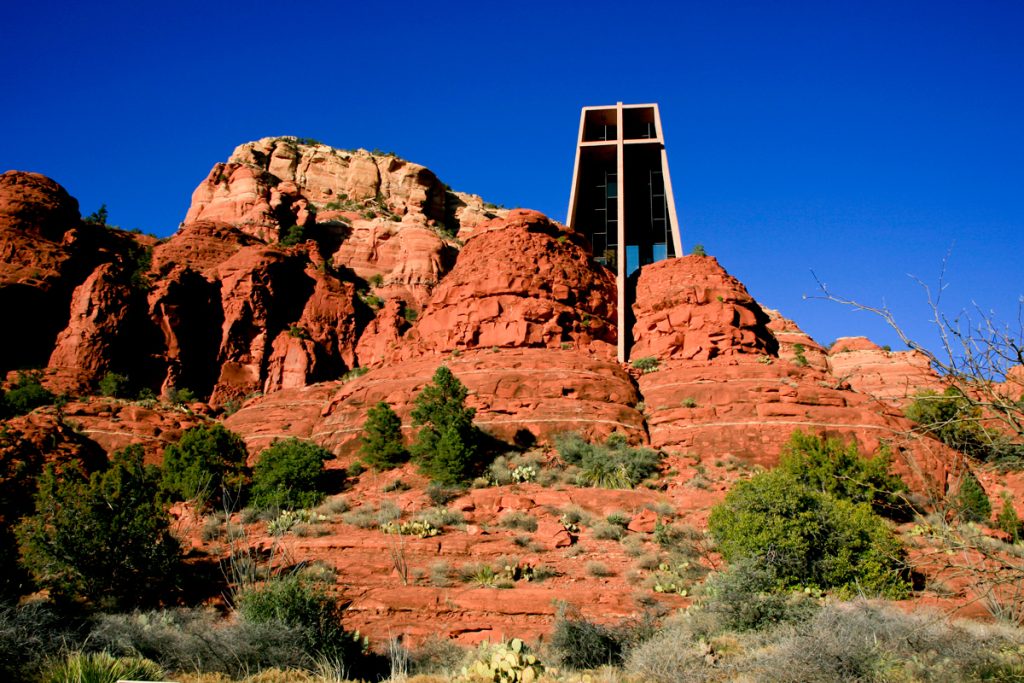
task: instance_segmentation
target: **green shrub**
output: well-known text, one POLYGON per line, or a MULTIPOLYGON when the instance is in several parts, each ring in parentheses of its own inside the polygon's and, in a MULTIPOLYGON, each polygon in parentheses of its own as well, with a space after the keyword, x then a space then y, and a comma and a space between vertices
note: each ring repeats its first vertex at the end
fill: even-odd
POLYGON ((638 358, 631 361, 631 365, 635 368, 645 373, 655 372, 659 366, 659 361, 656 357, 651 356, 638 358))
POLYGON ((257 509, 290 509, 314 507, 325 497, 324 461, 331 457, 330 452, 312 442, 291 438, 283 441, 277 441, 261 453, 254 468, 251 495, 251 505, 257 509))
POLYGON ((175 406, 182 406, 188 404, 193 403, 197 400, 193 391, 187 388, 182 388, 170 387, 166 392, 165 397, 167 402, 175 406))
POLYGON ((126 397, 129 393, 129 381, 126 376, 113 372, 107 372, 100 380, 98 384, 98 388, 102 396, 121 398, 126 397))
POLYGON ((224 504, 231 507, 243 498, 247 484, 246 464, 248 453, 243 438, 216 423, 209 426, 199 426, 186 430, 177 443, 167 446, 164 453, 162 485, 174 500, 193 500, 201 509, 213 504, 224 504))
POLYGON ((707 256, 705 249, 703 245, 697 242, 694 246, 691 252, 692 256, 693 255, 702 257, 707 256))
POLYGON ((137 657, 115 657, 107 653, 98 653, 74 653, 56 662, 46 669, 41 678, 41 683, 115 683, 126 680, 163 680, 164 671, 154 662, 137 657))
POLYGON ((412 418, 413 426, 421 426, 411 450, 424 474, 441 484, 456 484, 470 479, 475 464, 478 434, 472 422, 476 409, 465 407, 465 400, 468 394, 465 387, 446 366, 442 365, 436 371, 431 382, 416 397, 412 418))
POLYGON ((956 495, 953 502, 957 516, 963 521, 968 522, 988 523, 992 512, 990 500, 974 474, 968 470, 963 475, 956 495))
POLYGON ((293 573, 272 578, 261 585, 243 590, 236 596, 236 606, 242 618, 252 624, 276 624, 298 629, 301 633, 304 651, 313 660, 323 657, 342 662, 350 669, 357 663, 363 649, 363 643, 344 631, 341 624, 341 606, 323 588, 298 574, 293 573))
POLYGON ((305 650, 306 646, 303 629, 273 621, 255 624, 244 620, 224 620, 215 610, 185 609, 98 615, 88 636, 90 645, 120 656, 136 655, 154 661, 168 671, 204 673, 223 673, 239 679, 255 671, 274 667, 287 668, 309 667, 312 663, 305 650))
POLYGON ((0 391, 0 418, 26 414, 38 407, 54 403, 57 397, 41 385, 41 371, 19 371, 14 385, 6 392, 0 391))
POLYGON ((950 447, 976 459, 990 461, 1012 461, 1024 458, 1024 445, 1012 443, 1007 437, 996 430, 982 426, 982 410, 954 387, 950 387, 941 395, 933 391, 921 392, 904 412, 907 417, 918 424, 922 431, 938 439, 950 447))
POLYGON ((390 469, 408 460, 409 455, 403 441, 400 418, 385 402, 381 401, 369 409, 364 425, 361 440, 360 454, 364 462, 378 470, 390 469))
POLYGON ((996 527, 1006 533, 1010 536, 1011 542, 1015 543, 1020 540, 1024 531, 1024 526, 1013 505, 1012 498, 1008 492, 1004 492, 1003 499, 1003 504, 999 514, 996 520, 996 527))
POLYGON ((35 514, 24 519, 17 528, 22 563, 40 586, 50 589, 52 595, 90 601, 102 607, 130 607, 142 602, 159 599, 174 580, 180 559, 180 546, 170 533, 166 508, 157 502, 159 478, 155 469, 144 466, 142 447, 132 446, 113 453, 109 469, 91 474, 88 480, 74 472, 68 472, 60 480, 51 467, 40 478, 35 503, 35 514))
POLYGON ((538 527, 538 523, 535 517, 523 511, 512 511, 505 514, 500 520, 500 525, 506 528, 515 529, 531 532, 535 532, 538 527))
POLYGON ((903 495, 908 491, 906 484, 897 476, 889 473, 891 458, 890 452, 885 447, 871 459, 860 456, 855 440, 845 446, 841 440, 831 438, 825 439, 796 430, 784 447, 778 468, 811 489, 854 503, 869 503, 876 512, 890 516, 904 516, 908 511, 903 495))
POLYGON ((588 443, 575 433, 566 433, 555 436, 555 444, 560 456, 566 463, 581 468, 576 478, 580 485, 604 488, 632 488, 656 473, 662 457, 660 452, 645 448, 630 447, 622 436, 617 434, 610 435, 604 444, 588 443))
POLYGON ((778 578, 771 564, 744 558, 722 571, 709 576, 704 584, 704 599, 699 608, 717 619, 717 630, 741 632, 764 629, 782 623, 796 623, 810 618, 818 607, 817 602, 805 593, 780 591, 775 590, 778 578))
POLYGON ((812 489, 785 470, 777 469, 738 483, 730 490, 723 502, 713 508, 708 524, 726 561, 733 563, 745 558, 765 564, 772 573, 776 589, 804 586, 838 590, 842 593, 868 592, 894 598, 904 597, 908 590, 903 549, 883 519, 874 513, 869 505, 852 503, 812 489))
POLYGON ((293 246, 304 242, 309 239, 305 226, 293 225, 283 231, 283 235, 279 241, 282 246, 293 246))
POLYGON ((808 367, 809 362, 805 355, 805 347, 801 344, 798 343, 793 345, 794 359, 795 364, 800 367, 808 367))
POLYGON ((647 619, 625 621, 615 626, 597 624, 588 620, 573 608, 561 607, 558 612, 550 642, 551 653, 561 665, 570 669, 581 670, 594 669, 607 665, 620 665, 628 652, 655 634, 653 623, 647 619))

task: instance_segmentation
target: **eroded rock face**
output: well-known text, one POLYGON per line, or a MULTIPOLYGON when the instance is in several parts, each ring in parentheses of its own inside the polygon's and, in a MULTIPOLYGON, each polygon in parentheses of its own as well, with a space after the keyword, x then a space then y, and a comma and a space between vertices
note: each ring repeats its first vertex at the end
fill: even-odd
POLYGON ((748 293, 743 285, 724 270, 714 257, 690 255, 679 258, 666 260, 642 268, 636 286, 636 301, 632 308, 637 322, 633 325, 633 345, 630 353, 632 358, 653 357, 658 359, 703 360, 747 354, 775 356, 778 351, 778 343, 767 327, 770 319, 748 293))
POLYGON ((846 383, 856 391, 876 398, 893 407, 904 407, 915 395, 927 390, 941 392, 946 388, 931 367, 927 357, 920 353, 911 351, 895 352, 887 351, 863 337, 848 337, 838 339, 828 353, 828 365, 832 375, 846 383))
POLYGON ((11 325, 18 321, 31 321, 0 337, 0 371, 13 367, 42 367, 52 351, 56 336, 66 325, 72 292, 101 263, 114 260, 127 246, 128 240, 96 226, 80 222, 77 203, 59 184, 39 174, 11 171, 0 174, 0 308, 11 325))
POLYGON ((768 328, 778 342, 779 346, 778 354, 780 358, 794 363, 800 366, 808 366, 823 371, 828 371, 827 351, 797 326, 795 322, 783 316, 777 311, 769 309, 764 309, 769 318, 768 328))
POLYGON ((368 409, 379 401, 386 401, 403 420, 403 429, 413 436, 410 415, 415 397, 429 381, 439 365, 444 362, 469 389, 468 404, 477 409, 475 423, 494 436, 510 443, 546 439, 560 432, 575 431, 598 441, 618 431, 635 443, 647 442, 643 417, 636 407, 640 398, 628 374, 614 361, 596 359, 574 351, 534 349, 495 350, 478 350, 451 357, 428 357, 385 366, 345 383, 332 383, 302 390, 281 392, 251 401, 227 421, 241 430, 251 448, 258 449, 302 426, 295 434, 314 440, 346 458, 354 454, 368 409))
POLYGON ((549 348, 586 350, 604 358, 613 358, 615 341, 614 309, 616 293, 610 272, 593 264, 575 234, 567 233, 538 212, 515 210, 507 217, 479 226, 460 254, 455 267, 431 295, 430 301, 406 337, 403 357, 479 348, 549 348))
MULTIPOLYGON (((295 381, 296 373, 300 375, 315 371, 312 331, 322 338, 337 340, 339 328, 344 336, 348 319, 352 316, 351 283, 329 282, 326 274, 318 278, 307 272, 303 259, 273 248, 254 246, 241 249, 218 267, 223 318, 218 357, 220 372, 213 396, 215 402, 240 398, 254 392, 277 389, 295 381), (348 294, 347 307, 323 315, 324 301, 340 304, 348 294), (311 331, 301 325, 307 309, 311 331), (268 374, 268 364, 275 357, 273 376, 268 374), (277 342, 281 335, 296 339, 294 347, 287 338, 277 342)), ((354 355, 355 337, 344 340, 347 350, 342 353, 351 359, 354 355)))

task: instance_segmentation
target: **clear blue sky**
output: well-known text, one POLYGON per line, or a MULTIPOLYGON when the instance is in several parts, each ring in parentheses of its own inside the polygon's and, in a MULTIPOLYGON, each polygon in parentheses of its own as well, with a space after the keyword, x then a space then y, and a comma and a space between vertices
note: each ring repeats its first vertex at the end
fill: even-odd
POLYGON ((801 297, 815 292, 812 270, 835 289, 870 303, 887 302, 915 335, 930 340, 923 296, 907 273, 934 283, 949 248, 947 304, 951 313, 973 301, 1003 318, 1015 318, 1024 279, 1024 1, 898 2, 492 2, 96 3, 39 1, 8 3, 0 18, 3 105, 0 109, 0 168, 39 171, 65 185, 87 214, 106 202, 113 224, 169 235, 185 214, 193 188, 239 143, 273 134, 312 137, 341 148, 381 148, 428 166, 450 185, 504 205, 532 207, 564 221, 581 105, 657 101, 661 108, 685 248, 700 242, 765 305, 781 310, 824 344, 841 335, 863 334, 896 347, 895 337, 869 316, 801 297))

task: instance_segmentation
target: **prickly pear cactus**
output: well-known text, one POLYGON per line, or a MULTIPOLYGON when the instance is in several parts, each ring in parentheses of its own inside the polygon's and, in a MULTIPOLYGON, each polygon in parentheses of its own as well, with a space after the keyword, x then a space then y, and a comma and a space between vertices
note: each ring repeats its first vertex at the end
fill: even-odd
POLYGON ((506 643, 482 646, 475 661, 462 669, 460 680, 475 683, 535 683, 544 671, 544 667, 521 639, 516 638, 506 643))

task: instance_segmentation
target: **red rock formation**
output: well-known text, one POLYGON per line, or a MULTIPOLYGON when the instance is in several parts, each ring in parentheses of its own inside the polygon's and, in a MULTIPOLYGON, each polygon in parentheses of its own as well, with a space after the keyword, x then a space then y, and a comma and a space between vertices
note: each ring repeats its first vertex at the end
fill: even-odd
POLYGON ((360 367, 369 367, 382 364, 386 358, 392 355, 400 342, 402 336, 409 324, 405 317, 405 306, 403 300, 391 298, 387 300, 360 336, 356 350, 360 367))
POLYGON ((463 349, 540 347, 585 349, 605 358, 613 357, 615 340, 614 314, 615 284, 607 270, 594 266, 575 235, 566 233, 538 212, 516 210, 504 218, 479 226, 462 251, 454 268, 434 291, 426 308, 406 337, 405 357, 463 349))
POLYGON ((913 351, 893 352, 885 350, 863 337, 847 337, 838 339, 829 352, 828 363, 832 375, 856 391, 876 398, 894 407, 903 407, 913 396, 926 390, 943 391, 945 387, 938 376, 932 369, 926 355, 913 351))
POLYGON ((630 354, 632 358, 651 357, 662 359, 705 360, 742 354, 777 355, 778 343, 766 327, 768 317, 747 292, 742 283, 726 273, 714 257, 689 255, 681 258, 666 260, 642 268, 636 287, 636 297, 633 309, 636 319, 633 329, 633 344, 630 354))
POLYGON ((398 223, 378 218, 369 219, 357 218, 351 220, 351 233, 331 258, 336 267, 350 270, 361 278, 368 280, 379 277, 382 283, 375 292, 387 298, 398 298, 421 305, 428 300, 433 289, 450 269, 456 254, 454 242, 436 229, 409 218, 398 223))
POLYGON ((348 382, 327 384, 301 391, 281 392, 251 401, 226 422, 243 433, 250 447, 258 451, 274 439, 290 434, 310 438, 339 454, 353 453, 368 409, 381 400, 388 402, 403 419, 403 429, 413 432, 409 416, 414 398, 430 380, 440 363, 445 362, 470 391, 469 404, 477 409, 476 424, 493 435, 507 441, 526 438, 547 438, 559 432, 576 431, 589 438, 602 439, 614 431, 624 433, 634 442, 646 441, 642 415, 635 408, 639 398, 628 375, 615 362, 593 359, 573 351, 524 349, 493 352, 480 350, 446 358, 430 357, 382 367, 348 382))
POLYGON ((241 248, 258 244, 259 240, 228 224, 201 221, 184 225, 170 238, 154 247, 152 260, 154 272, 164 274, 177 265, 186 266, 212 280, 217 277, 217 266, 228 259, 241 248))
POLYGON ((71 315, 68 326, 58 337, 48 364, 51 368, 77 374, 79 382, 83 387, 109 370, 113 361, 113 351, 118 338, 125 329, 133 292, 121 277, 120 268, 112 263, 99 266, 75 291, 71 303, 71 315))
POLYGON ((767 326, 778 342, 779 346, 778 356, 781 358, 801 366, 805 365, 823 371, 828 371, 827 351, 797 326, 795 322, 783 316, 778 312, 770 309, 764 309, 770 320, 767 326))

